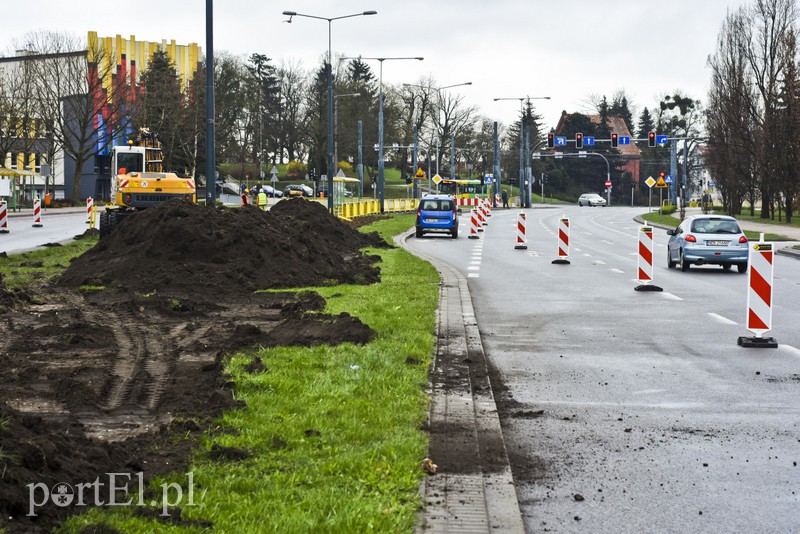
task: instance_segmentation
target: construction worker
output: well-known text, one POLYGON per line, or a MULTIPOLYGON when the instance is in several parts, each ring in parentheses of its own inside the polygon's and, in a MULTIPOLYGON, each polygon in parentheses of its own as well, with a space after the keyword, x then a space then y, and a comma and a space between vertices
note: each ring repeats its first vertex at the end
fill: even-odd
POLYGON ((245 189, 241 194, 241 198, 242 206, 246 206, 250 204, 249 195, 250 192, 249 189, 245 189))
POLYGON ((265 192, 262 187, 259 193, 257 199, 258 197, 258 204, 259 208, 263 211, 267 211, 267 196, 265 192))

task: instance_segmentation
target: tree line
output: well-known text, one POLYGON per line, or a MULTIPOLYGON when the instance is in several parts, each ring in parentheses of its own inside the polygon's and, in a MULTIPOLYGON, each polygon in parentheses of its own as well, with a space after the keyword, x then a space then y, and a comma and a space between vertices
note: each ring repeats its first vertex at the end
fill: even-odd
MULTIPOLYGON (((797 174, 800 146, 795 125, 799 123, 796 8, 794 0, 757 0, 728 14, 719 33, 717 47, 707 60, 712 72, 707 106, 679 90, 662 93, 655 106, 638 108, 623 89, 610 96, 590 94, 579 113, 569 113, 559 133, 573 139, 576 132, 607 139, 615 116, 621 118, 635 138, 646 138, 648 132, 688 139, 676 158, 680 175, 686 169, 688 190, 701 193, 703 170, 709 171, 728 213, 738 214, 744 202, 763 205, 762 218, 783 213, 791 220, 800 186, 797 174)), ((106 146, 144 126, 160 133, 167 168, 195 177, 205 170, 205 67, 201 64, 187 88, 183 86, 167 53, 158 51, 133 88, 121 76, 111 85, 101 82, 115 65, 98 50, 87 51, 95 76, 86 76, 86 60, 77 53, 87 45, 62 33, 36 33, 14 47, 38 51, 38 61, 22 62, 23 69, 0 76, 0 154, 20 149, 19 129, 45 130, 54 143, 50 151, 63 150, 82 166, 106 146)), ((494 121, 475 106, 467 104, 459 88, 441 89, 433 75, 400 85, 379 83, 368 60, 338 58, 333 59, 336 164, 351 175, 359 160, 358 123, 362 125, 362 160, 367 181, 377 174, 378 93, 383 90, 385 165, 398 168, 404 178, 410 178, 411 145, 417 133, 420 166, 448 177, 451 154, 455 154, 457 177, 493 174, 494 121)), ((290 163, 290 173, 298 178, 327 174, 327 81, 324 61, 310 71, 294 60, 275 60, 262 53, 239 56, 222 52, 214 55, 216 159, 238 178, 253 177, 275 164, 290 163)), ((607 173, 605 162, 594 159, 545 159, 532 161, 533 180, 545 180, 548 193, 568 199, 583 192, 602 190, 607 173)), ((518 184, 520 132, 529 127, 531 153, 540 150, 554 125, 545 128, 532 100, 523 100, 517 121, 499 125, 502 186, 518 184)), ((621 200, 647 194, 643 186, 636 187, 619 150, 602 143, 592 148, 609 159, 614 196, 621 200)), ((655 176, 672 169, 670 148, 641 145, 640 177, 655 176)), ((79 170, 72 195, 77 199, 79 170)))

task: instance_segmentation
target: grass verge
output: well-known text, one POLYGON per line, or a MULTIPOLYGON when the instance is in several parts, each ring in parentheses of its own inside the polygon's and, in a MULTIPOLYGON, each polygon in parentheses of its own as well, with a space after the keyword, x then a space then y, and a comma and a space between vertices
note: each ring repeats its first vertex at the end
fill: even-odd
POLYGON ((36 282, 42 282, 61 274, 67 267, 71 260, 93 247, 98 241, 98 237, 86 237, 58 247, 49 247, 19 254, 12 254, 0 259, 0 272, 3 282, 9 289, 22 288, 36 282))
MULTIPOLYGON (((231 357, 227 370, 236 385, 235 393, 248 407, 225 414, 220 422, 221 433, 210 435, 193 457, 194 506, 182 507, 182 521, 212 521, 217 532, 413 532, 420 503, 418 488, 422 472, 419 466, 427 451, 427 434, 422 430, 428 411, 427 373, 434 347, 435 314, 438 298, 438 276, 433 267, 400 249, 369 249, 369 253, 381 255, 381 283, 368 286, 347 285, 313 288, 327 299, 327 313, 349 312, 376 330, 376 339, 364 346, 349 344, 308 348, 280 347, 231 357), (211 461, 207 453, 214 444, 246 450, 251 457, 240 461, 211 461), (258 357, 264 370, 250 373, 245 368, 258 357)), ((202 531, 202 527, 161 524, 134 517, 132 507, 114 510, 96 510, 70 520, 65 532, 78 532, 89 524, 104 523, 126 532, 202 531)), ((413 226, 413 215, 400 215, 363 228, 378 231, 387 239, 413 226)), ((186 482, 185 473, 168 482, 186 482)))

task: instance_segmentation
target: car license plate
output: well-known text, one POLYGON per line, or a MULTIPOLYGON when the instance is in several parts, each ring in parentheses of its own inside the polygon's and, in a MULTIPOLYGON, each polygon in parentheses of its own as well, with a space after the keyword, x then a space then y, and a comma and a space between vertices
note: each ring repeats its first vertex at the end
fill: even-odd
POLYGON ((440 221, 439 219, 433 218, 426 218, 425 221, 425 223, 432 224, 439 223, 440 221))
POLYGON ((707 245, 712 246, 727 246, 729 245, 729 241, 723 240, 709 240, 708 242, 707 240, 707 245))

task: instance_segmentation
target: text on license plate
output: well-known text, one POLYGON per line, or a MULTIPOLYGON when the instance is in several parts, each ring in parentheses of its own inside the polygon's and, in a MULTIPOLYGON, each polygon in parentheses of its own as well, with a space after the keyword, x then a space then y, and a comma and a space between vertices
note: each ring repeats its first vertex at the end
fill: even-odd
POLYGON ((723 240, 711 240, 707 241, 707 246, 727 246, 729 245, 729 241, 723 240))
POLYGON ((432 224, 441 222, 441 220, 437 218, 428 218, 424 220, 426 223, 430 223, 432 224))

